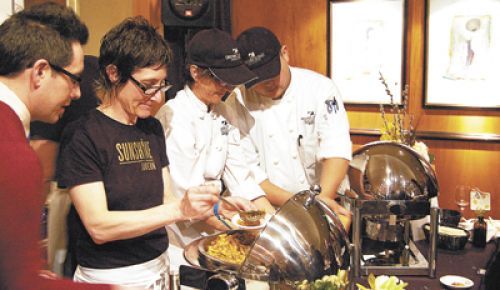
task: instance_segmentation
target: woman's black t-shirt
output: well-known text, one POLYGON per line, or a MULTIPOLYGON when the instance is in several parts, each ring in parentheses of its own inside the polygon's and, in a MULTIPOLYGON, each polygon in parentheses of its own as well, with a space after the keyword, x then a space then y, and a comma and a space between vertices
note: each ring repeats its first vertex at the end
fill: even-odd
MULTIPOLYGON (((146 209, 163 204, 164 190, 162 175, 162 168, 168 165, 164 136, 161 124, 155 118, 139 119, 135 125, 127 125, 117 122, 97 110, 92 110, 79 119, 68 126, 64 131, 61 141, 60 156, 57 170, 58 186, 69 188, 78 185, 95 182, 102 181, 105 188, 108 209, 112 211, 133 211, 146 209)), ((99 245, 95 244, 85 229, 81 230, 77 242, 77 254, 78 264, 85 267, 104 269, 133 265, 145 262, 157 257, 168 248, 168 239, 165 228, 162 227, 145 235, 130 239, 114 241, 99 245)))

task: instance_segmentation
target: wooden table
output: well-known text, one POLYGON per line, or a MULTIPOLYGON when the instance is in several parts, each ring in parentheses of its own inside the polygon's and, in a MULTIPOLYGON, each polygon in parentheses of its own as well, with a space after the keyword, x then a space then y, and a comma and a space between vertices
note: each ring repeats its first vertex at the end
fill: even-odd
MULTIPOLYGON (((490 258, 495 252, 496 246, 494 241, 490 241, 485 248, 477 248, 473 247, 472 243, 468 242, 463 250, 459 251, 451 251, 438 248, 436 268, 436 278, 430 278, 427 276, 397 276, 410 285, 406 289, 417 290, 425 290, 448 289, 440 283, 439 278, 445 275, 457 275, 465 277, 474 281, 474 286, 470 289, 480 289, 484 275, 477 274, 480 269, 485 269, 490 258)), ((427 253, 428 247, 428 243, 424 241, 420 241, 416 243, 418 247, 423 253, 427 253)), ((365 275, 355 281, 365 286, 368 286, 367 279, 365 275)))
MULTIPOLYGON (((438 248, 436 270, 436 278, 430 278, 427 276, 397 276, 401 279, 409 284, 406 290, 432 290, 447 289, 440 283, 439 278, 445 275, 458 275, 466 277, 474 281, 474 286, 470 289, 481 289, 483 275, 478 274, 478 270, 485 269, 490 258, 494 253, 496 249, 495 242, 489 242, 485 248, 477 248, 473 247, 471 242, 468 242, 463 250, 459 251, 449 251, 438 248)), ((214 273, 189 267, 181 266, 181 289, 202 289, 205 282, 214 273), (193 287, 186 287, 186 284, 193 287)), ((428 243, 424 241, 420 241, 415 243, 422 253, 427 253, 428 249, 428 243)), ((353 280, 354 288, 356 290, 355 283, 360 283, 365 286, 368 286, 367 279, 367 275, 353 280)), ((240 289, 245 289, 245 282, 240 278, 240 289)), ((254 289, 250 287, 246 290, 254 289)), ((259 290, 266 289, 261 287, 259 290)))

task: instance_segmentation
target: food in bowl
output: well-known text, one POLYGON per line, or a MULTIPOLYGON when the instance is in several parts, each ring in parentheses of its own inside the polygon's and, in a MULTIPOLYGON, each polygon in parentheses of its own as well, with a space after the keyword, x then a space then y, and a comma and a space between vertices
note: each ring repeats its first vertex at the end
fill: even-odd
POLYGON ((466 286, 466 284, 462 282, 453 282, 452 281, 451 286, 458 287, 462 287, 466 286))
POLYGON ((454 275, 445 275, 440 278, 440 282, 448 288, 453 289, 470 289, 474 286, 474 282, 471 280, 465 277, 454 275))
POLYGON ((208 241, 205 246, 205 250, 206 254, 212 257, 231 264, 241 265, 244 261, 246 256, 250 249, 251 244, 252 244, 256 237, 250 233, 242 232, 243 233, 225 234, 221 234, 217 236, 213 239, 208 241))
MULTIPOLYGON (((462 250, 467 242, 469 238, 469 232, 463 229, 457 227, 445 226, 440 225, 438 228, 438 237, 437 246, 444 249, 451 250, 462 250)), ((427 241, 429 241, 430 224, 428 223, 423 225, 423 229, 427 241)))
POLYGON ((467 233, 463 230, 459 228, 455 228, 447 226, 439 226, 438 229, 438 233, 441 235, 455 236, 460 237, 467 236, 467 233))
POLYGON ((248 222, 244 220, 241 218, 239 213, 234 215, 231 219, 231 223, 236 227, 234 228, 245 230, 260 230, 264 228, 268 222, 272 217, 270 214, 265 213, 265 214, 262 218, 257 221, 252 221, 248 222))
POLYGON ((236 222, 240 225, 247 226, 259 226, 264 218, 265 216, 265 211, 261 210, 251 210, 247 211, 240 211, 239 214, 240 219, 236 222))

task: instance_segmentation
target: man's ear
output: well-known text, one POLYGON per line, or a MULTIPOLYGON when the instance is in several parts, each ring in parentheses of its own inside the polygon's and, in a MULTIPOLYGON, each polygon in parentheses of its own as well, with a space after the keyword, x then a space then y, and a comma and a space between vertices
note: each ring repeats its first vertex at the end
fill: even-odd
POLYGON ((282 45, 280 52, 281 56, 285 59, 288 64, 289 61, 289 53, 287 45, 282 45))
POLYGON ((198 66, 194 65, 189 65, 189 68, 190 74, 193 80, 197 81, 200 77, 200 71, 198 66))
POLYGON ((107 68, 105 70, 107 75, 109 79, 112 83, 117 83, 120 79, 120 74, 116 66, 112 64, 109 65, 105 67, 107 68))
POLYGON ((39 59, 33 64, 32 69, 30 76, 30 77, 32 81, 32 85, 36 88, 40 87, 41 83, 44 79, 46 79, 51 76, 51 71, 50 66, 47 60, 43 59, 39 59))

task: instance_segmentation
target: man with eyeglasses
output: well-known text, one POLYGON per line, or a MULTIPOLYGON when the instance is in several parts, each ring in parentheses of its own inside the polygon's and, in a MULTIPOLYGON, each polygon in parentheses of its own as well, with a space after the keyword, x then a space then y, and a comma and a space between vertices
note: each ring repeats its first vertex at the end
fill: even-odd
POLYGON ((81 77, 76 75, 61 67, 57 65, 53 64, 49 62, 49 66, 56 71, 61 73, 69 77, 72 81, 75 86, 79 86, 82 81, 81 77))
POLYGON ((82 45, 86 43, 88 38, 88 30, 71 9, 52 3, 45 3, 17 12, 0 25, 0 191, 0 288, 13 290, 30 289, 111 289, 111 286, 77 284, 67 280, 50 280, 39 275, 42 265, 40 247, 40 214, 42 207, 42 169, 36 155, 30 147, 28 141, 30 120, 38 120, 55 124, 70 103, 80 97, 79 76, 83 69, 83 54, 82 45))
MULTIPOLYGON (((256 182, 246 165, 239 144, 239 131, 228 122, 225 115, 226 110, 222 99, 238 85, 251 81, 255 76, 242 62, 236 43, 228 33, 215 28, 200 31, 188 42, 185 72, 186 86, 162 107, 156 116, 161 122, 165 130, 166 146, 169 159, 174 193, 179 196, 189 187, 205 184, 216 184, 222 194, 224 184, 230 196, 239 196, 253 201, 254 205, 269 212, 274 212, 273 208, 267 200, 265 194, 256 182)), ((168 251, 173 267, 186 263, 183 257, 183 247, 194 239, 200 237, 201 233, 210 234, 218 230, 227 230, 225 223, 231 226, 229 221, 221 222, 212 217, 201 223, 179 222, 168 227, 171 244, 168 251)))
POLYGON ((55 170, 61 136, 67 125, 76 120, 87 112, 97 107, 98 103, 93 87, 98 75, 98 58, 91 55, 84 55, 84 69, 80 76, 75 76, 75 83, 81 78, 80 85, 81 97, 68 106, 59 121, 53 124, 38 121, 30 122, 30 144, 39 157, 43 169, 43 173, 46 214, 46 230, 47 268, 64 277, 72 277, 76 267, 73 248, 74 234, 73 218, 71 206, 69 194, 66 190, 59 189, 55 180, 55 170))
MULTIPOLYGON (((168 273, 169 263, 166 253, 169 242, 165 226, 183 220, 205 219, 213 214, 213 206, 218 200, 218 191, 213 185, 200 185, 187 188, 180 197, 175 197, 172 192, 167 154, 162 126, 158 120, 152 117, 154 104, 162 100, 161 94, 169 88, 167 81, 167 66, 171 59, 171 52, 163 37, 142 17, 127 18, 107 32, 101 41, 99 60, 99 76, 95 93, 101 102, 99 106, 68 126, 63 133, 57 169, 58 186, 68 189, 73 203, 81 222, 76 251, 78 265, 73 279, 86 283, 104 283, 158 290, 168 289, 168 273)), ((252 209, 250 202, 240 199, 232 198, 240 209, 252 209)), ((223 205, 222 213, 229 214, 223 205)))

